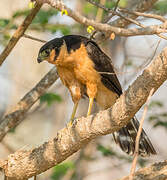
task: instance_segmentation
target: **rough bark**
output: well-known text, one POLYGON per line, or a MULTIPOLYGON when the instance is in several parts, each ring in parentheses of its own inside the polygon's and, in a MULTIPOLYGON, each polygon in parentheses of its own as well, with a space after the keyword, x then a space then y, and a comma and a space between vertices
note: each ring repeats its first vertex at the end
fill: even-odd
MULTIPOLYGON (((167 160, 163 161, 165 162, 159 162, 152 165, 151 166, 140 169, 135 173, 134 180, 166 180, 167 178, 167 160)), ((121 180, 129 180, 129 176, 125 177, 120 179, 121 180)))

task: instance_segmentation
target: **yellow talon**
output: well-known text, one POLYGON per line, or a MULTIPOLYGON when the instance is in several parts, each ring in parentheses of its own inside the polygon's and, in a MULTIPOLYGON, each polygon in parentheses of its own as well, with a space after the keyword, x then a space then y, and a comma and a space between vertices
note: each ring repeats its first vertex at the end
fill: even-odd
POLYGON ((75 117, 76 111, 78 106, 78 102, 77 101, 74 105, 73 109, 70 120, 69 125, 72 125, 73 121, 75 117))
POLYGON ((94 32, 94 27, 92 26, 88 26, 87 28, 87 32, 91 34, 92 32, 93 30, 94 32))
POLYGON ((66 9, 62 9, 61 12, 62 17, 64 14, 68 16, 68 11, 66 9))
POLYGON ((94 98, 90 98, 89 101, 89 105, 87 115, 88 117, 91 113, 91 112, 93 104, 94 98))

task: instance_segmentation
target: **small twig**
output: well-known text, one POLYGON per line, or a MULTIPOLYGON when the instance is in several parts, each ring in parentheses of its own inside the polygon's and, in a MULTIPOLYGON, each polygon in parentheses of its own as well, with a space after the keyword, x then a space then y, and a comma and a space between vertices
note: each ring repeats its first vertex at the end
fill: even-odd
MULTIPOLYGON (((104 22, 107 23, 114 15, 114 13, 113 13, 107 18, 106 18, 104 22)), ((118 7, 118 3, 119 5, 120 0, 117 0, 116 4, 114 8, 114 11, 115 13, 118 7)))
POLYGON ((6 58, 10 53, 17 43, 18 41, 22 36, 28 27, 31 23, 34 18, 40 9, 42 5, 43 4, 36 3, 36 4, 35 8, 32 9, 29 15, 25 18, 23 22, 17 29, 10 40, 8 44, 0 55, 0 66, 1 66, 3 62, 4 62, 6 58))
MULTIPOLYGON (((103 9, 108 12, 113 14, 111 15, 110 19, 111 18, 115 15, 116 15, 123 19, 135 24, 140 27, 145 28, 147 27, 145 26, 139 22, 129 17, 124 16, 118 12, 117 12, 115 8, 114 11, 112 9, 108 8, 107 8, 103 5, 98 3, 91 0, 87 0, 87 1, 96 6, 103 9)), ((134 12, 122 9, 120 9, 120 11, 132 13, 131 14, 139 15, 138 16, 142 14, 142 16, 147 16, 147 17, 151 18, 155 17, 153 18, 158 19, 165 23, 166 21, 167 23, 167 20, 161 16, 157 15, 157 16, 153 14, 148 14, 148 16, 147 15, 146 13, 134 12)), ((158 36, 166 40, 167 40, 167 37, 163 35, 159 34, 156 35, 158 36)), ((93 34, 93 38, 94 36, 97 32, 96 30, 93 34)))
POLYGON ((134 23, 138 25, 139 22, 132 19, 128 17, 126 17, 122 15, 118 12, 116 11, 119 1, 117 1, 117 3, 113 11, 112 9, 105 7, 105 6, 101 4, 91 0, 87 0, 88 2, 98 7, 99 8, 103 9, 104 10, 109 13, 112 13, 112 15, 108 17, 109 18, 105 20, 104 23, 107 23, 109 19, 110 17, 110 19, 115 15, 116 15, 130 22, 134 23))
POLYGON ((150 99, 154 92, 154 87, 150 92, 145 105, 144 110, 140 123, 136 138, 135 147, 134 156, 132 164, 130 173, 129 180, 133 180, 136 167, 138 157, 139 147, 140 138, 142 131, 143 124, 148 110, 148 106, 150 99))
MULTIPOLYGON (((134 3, 128 8, 133 10, 135 11, 144 12, 149 10, 158 0, 151 0, 149 1, 142 0, 138 1, 134 1, 136 2, 134 3)), ((123 28, 127 27, 130 23, 130 22, 124 19, 120 18, 119 18, 115 20, 114 20, 111 22, 109 24, 116 27, 122 27, 120 28, 124 27, 123 28)), ((97 33, 95 37, 93 37, 97 40, 96 41, 100 42, 104 40, 109 38, 110 37, 110 33, 106 33, 102 31, 102 32, 97 33)), ((124 16, 129 17, 132 19, 135 19, 139 16, 135 15, 131 15, 127 14, 124 16)))
MULTIPOLYGON (((116 12, 116 10, 118 6, 120 0, 117 0, 114 10, 114 11, 112 9, 112 14, 110 15, 105 18, 104 23, 106 23, 116 14, 113 12, 116 12)), ((101 9, 106 10, 104 4, 106 3, 101 4, 103 3, 100 4, 96 2, 91 0, 87 0, 88 2, 96 6, 100 9, 101 7, 101 9)), ((94 31, 90 38, 91 39, 93 39, 95 35, 98 31, 94 31)))
MULTIPOLYGON (((167 32, 167 24, 155 25, 149 26, 145 28, 134 28, 130 29, 122 28, 115 27, 107 24, 102 23, 98 23, 93 20, 91 20, 83 16, 78 12, 71 9, 66 6, 59 1, 48 0, 44 0, 42 1, 61 11, 63 10, 62 8, 64 7, 68 12, 68 16, 69 16, 78 22, 86 26, 93 26, 95 29, 109 33, 111 33, 113 32, 118 35, 123 36, 129 36, 146 35, 150 35, 163 33, 167 32)), ((41 1, 43 0, 39 0, 41 1)))
POLYGON ((129 14, 138 15, 136 16, 141 16, 149 18, 157 19, 163 22, 166 22, 167 20, 167 19, 162 16, 155 14, 144 13, 135 11, 131 11, 127 9, 120 9, 122 8, 118 9, 120 12, 124 12, 129 14))
POLYGON ((48 42, 47 41, 39 39, 29 35, 25 34, 24 33, 23 37, 33 40, 44 43, 48 42))

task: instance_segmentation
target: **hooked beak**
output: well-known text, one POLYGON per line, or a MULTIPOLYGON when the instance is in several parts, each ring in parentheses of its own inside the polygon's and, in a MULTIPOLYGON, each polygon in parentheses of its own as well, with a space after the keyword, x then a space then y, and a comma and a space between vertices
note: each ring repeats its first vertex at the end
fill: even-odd
POLYGON ((38 63, 41 63, 43 61, 39 56, 37 59, 38 63))
POLYGON ((44 61, 45 59, 46 61, 46 57, 45 57, 40 54, 39 54, 37 59, 38 63, 40 63, 44 61))

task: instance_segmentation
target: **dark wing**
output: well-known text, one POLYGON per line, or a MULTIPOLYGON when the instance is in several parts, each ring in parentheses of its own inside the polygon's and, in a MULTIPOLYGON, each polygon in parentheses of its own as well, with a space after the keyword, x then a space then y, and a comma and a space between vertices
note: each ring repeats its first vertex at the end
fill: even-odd
POLYGON ((109 57, 100 49, 96 43, 92 41, 88 41, 87 44, 85 44, 88 54, 91 60, 93 60, 93 61, 95 65, 95 69, 99 72, 101 76, 101 80, 104 85, 105 86, 112 91, 116 92, 119 96, 122 94, 122 89, 117 77, 114 71, 112 63, 109 57))
MULTIPOLYGON (((110 58, 103 52, 102 51, 95 42, 89 41, 88 41, 86 45, 86 48, 89 56, 93 61, 95 65, 95 69, 99 72, 108 72, 112 74, 101 74, 101 80, 106 87, 112 91, 116 92, 119 96, 122 94, 122 89, 120 84, 114 71, 110 58)), ((136 137, 139 126, 139 124, 138 120, 134 117, 126 126, 122 128, 117 132, 113 133, 114 139, 116 143, 120 146, 123 151, 131 155, 133 155, 134 154, 136 137)), ((142 156, 148 156, 152 154, 156 154, 156 152, 154 148, 146 134, 144 130, 142 130, 139 146, 139 154, 142 156)))

